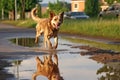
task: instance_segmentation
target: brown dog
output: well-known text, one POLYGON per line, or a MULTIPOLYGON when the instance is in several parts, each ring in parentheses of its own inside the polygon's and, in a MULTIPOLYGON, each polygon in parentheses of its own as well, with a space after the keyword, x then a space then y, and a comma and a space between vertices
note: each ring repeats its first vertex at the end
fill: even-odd
POLYGON ((60 75, 58 65, 58 58, 56 54, 55 54, 53 58, 54 58, 54 62, 52 59, 52 55, 46 56, 44 56, 44 61, 40 60, 40 58, 38 57, 36 57, 37 67, 37 71, 33 74, 32 79, 32 80, 36 80, 36 77, 40 75, 45 76, 50 80, 63 80, 63 79, 60 75))
POLYGON ((35 14, 37 10, 37 8, 33 8, 31 12, 32 19, 37 22, 36 29, 36 37, 35 42, 38 43, 39 36, 41 36, 44 32, 44 44, 45 48, 48 47, 50 49, 56 49, 58 45, 58 33, 60 26, 63 22, 63 18, 64 12, 60 13, 59 14, 59 15, 54 14, 56 13, 50 12, 50 18, 40 18, 36 16, 35 15, 35 14), (54 37, 54 40, 55 44, 56 45, 52 46, 50 39, 51 38, 54 37))

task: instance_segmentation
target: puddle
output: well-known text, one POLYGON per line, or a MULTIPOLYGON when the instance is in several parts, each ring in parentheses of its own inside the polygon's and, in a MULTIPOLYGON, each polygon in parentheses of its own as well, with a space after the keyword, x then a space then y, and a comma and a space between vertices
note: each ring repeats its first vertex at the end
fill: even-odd
MULTIPOLYGON (((57 55, 58 59, 58 67, 57 67, 59 70, 60 76, 63 77, 64 80, 109 80, 107 79, 114 80, 119 80, 120 78, 120 62, 113 62, 105 63, 99 62, 95 60, 88 58, 91 56, 89 55, 82 55, 80 54, 84 51, 83 49, 72 47, 75 46, 82 46, 83 44, 78 43, 74 43, 67 40, 64 40, 60 38, 59 41, 59 45, 57 51, 52 51, 51 54, 55 54, 57 55)), ((15 60, 9 60, 12 64, 12 66, 10 67, 8 67, 5 69, 9 71, 7 72, 14 74, 14 78, 8 79, 9 80, 31 80, 32 78, 33 73, 37 72, 36 71, 36 62, 35 57, 37 56, 42 60, 43 60, 43 56, 49 56, 50 54, 43 54, 39 53, 39 55, 34 55, 31 53, 29 54, 25 54, 26 58, 25 60, 25 58, 21 60, 13 59, 15 60), (28 55, 30 56, 27 56, 28 55)), ((14 44, 25 47, 35 47, 36 45, 34 43, 34 38, 21 38, 17 39, 11 39, 10 42, 11 40, 14 44)), ((47 77, 42 76, 38 76, 36 80, 49 80, 45 78, 47 77)), ((40 44, 42 44, 42 40, 41 39, 40 44)))
MULTIPOLYGON (((17 45, 27 47, 34 47, 38 46, 38 44, 35 44, 35 38, 14 38, 9 40, 11 41, 11 42, 17 45)), ((39 46, 42 45, 42 40, 40 39, 39 41, 39 46)))
POLYGON ((35 45, 34 40, 36 39, 34 38, 14 38, 9 40, 11 41, 11 42, 17 45, 23 46, 26 47, 34 47, 35 45))
MULTIPOLYGON (((58 65, 60 72, 61 76, 65 79, 63 80, 97 80, 98 76, 97 77, 96 72, 101 66, 102 68, 101 64, 99 64, 92 60, 88 59, 85 57, 83 57, 78 54, 70 55, 72 54, 58 54, 58 64, 60 65, 58 65)), ((16 79, 19 80, 23 80, 23 79, 27 80, 31 80, 33 74, 36 70, 36 64, 35 57, 34 57, 20 61, 18 59, 18 62, 22 62, 20 64, 18 63, 17 65, 17 59, 16 61, 12 61, 13 66, 11 67, 6 68, 9 69, 9 73, 10 73, 14 74, 16 79)), ((38 78, 37 76, 37 80, 41 80, 41 77, 42 79, 43 80, 44 80, 40 75, 38 78)), ((43 56, 38 56, 42 59, 43 59, 43 56)))
POLYGON ((109 44, 120 45, 120 42, 109 42, 109 44))

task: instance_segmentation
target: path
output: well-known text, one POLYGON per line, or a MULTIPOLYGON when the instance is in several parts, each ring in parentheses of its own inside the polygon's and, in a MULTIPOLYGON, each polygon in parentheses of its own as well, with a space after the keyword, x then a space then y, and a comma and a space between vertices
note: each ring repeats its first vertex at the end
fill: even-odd
POLYGON ((17 27, 5 24, 0 24, 0 52, 12 52, 21 51, 19 52, 24 51, 28 51, 28 50, 22 47, 18 46, 17 47, 9 42, 8 39, 12 38, 13 36, 13 38, 18 37, 30 36, 34 36, 35 31, 34 33, 35 30, 33 29, 19 28, 17 28, 17 27))

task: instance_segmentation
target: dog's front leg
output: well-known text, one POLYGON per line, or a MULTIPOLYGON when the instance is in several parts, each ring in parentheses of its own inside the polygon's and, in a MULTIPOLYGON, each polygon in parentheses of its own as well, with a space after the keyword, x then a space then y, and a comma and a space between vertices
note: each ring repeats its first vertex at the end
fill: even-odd
POLYGON ((52 46, 49 36, 45 36, 45 40, 47 43, 49 49, 52 49, 52 46))
POLYGON ((54 39, 54 44, 53 48, 56 49, 58 45, 58 36, 55 36, 54 39))

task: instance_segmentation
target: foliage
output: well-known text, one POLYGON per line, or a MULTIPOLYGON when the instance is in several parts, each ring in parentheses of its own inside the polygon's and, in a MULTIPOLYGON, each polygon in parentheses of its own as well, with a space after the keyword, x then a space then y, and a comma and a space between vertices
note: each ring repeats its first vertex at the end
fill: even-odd
POLYGON ((97 16, 100 10, 99 1, 100 0, 86 0, 85 3, 85 10, 86 14, 93 17, 93 16, 97 16))
POLYGON ((2 8, 4 11, 4 17, 7 16, 8 12, 14 9, 14 2, 13 4, 14 0, 0 0, 0 17, 3 17, 1 16, 2 14, 2 8), (7 6, 6 7, 6 5, 7 5, 7 6))
MULTIPOLYGON (((25 11, 30 11, 34 6, 35 8, 35 5, 39 3, 41 0, 16 0, 17 2, 17 10, 22 16, 23 14, 23 18, 25 14, 25 11)), ((4 9, 4 14, 8 16, 9 11, 14 11, 15 7, 15 0, 0 0, 0 16, 1 18, 2 9, 4 9), (7 6, 6 7, 6 5, 7 5, 7 6)))
POLYGON ((53 3, 49 2, 48 5, 48 9, 45 14, 44 13, 42 17, 48 17, 49 16, 49 12, 52 11, 56 13, 57 14, 64 11, 65 12, 70 10, 70 4, 69 4, 66 2, 62 2, 58 0, 56 0, 58 1, 53 3))
POLYGON ((37 5, 37 0, 25 0, 25 9, 26 11, 30 11, 34 6, 35 8, 36 3, 37 5))
POLYGON ((49 2, 48 5, 48 9, 45 14, 44 13, 42 17, 48 17, 49 16, 49 12, 52 11, 56 13, 57 14, 64 11, 65 12, 70 10, 70 4, 69 4, 66 2, 62 2, 58 0, 56 0, 58 1, 53 3, 49 2))
MULTIPOLYGON (((110 5, 114 3, 115 0, 104 0, 109 4, 110 4, 110 5)), ((116 0, 119 4, 120 2, 120 0, 116 0)))
POLYGON ((38 11, 37 13, 38 17, 42 17, 41 9, 41 5, 39 3, 37 7, 38 9, 37 8, 38 11))
POLYGON ((3 4, 6 11, 8 10, 9 10, 10 11, 14 9, 14 0, 8 0, 6 1, 8 2, 4 1, 4 4, 3 4), (5 6, 6 5, 8 6, 5 6), (6 9, 7 9, 7 10, 6 10, 6 9))

